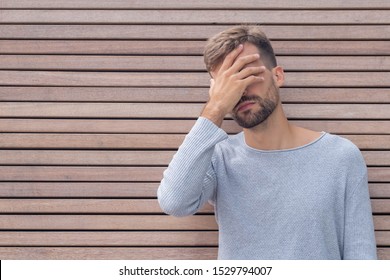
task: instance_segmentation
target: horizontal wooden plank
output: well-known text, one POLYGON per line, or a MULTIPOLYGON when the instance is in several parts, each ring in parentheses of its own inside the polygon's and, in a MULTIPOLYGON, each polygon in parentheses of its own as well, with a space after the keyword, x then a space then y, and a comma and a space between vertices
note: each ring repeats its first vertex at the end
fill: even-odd
MULTIPOLYGON (((28 149, 33 148, 54 149, 100 149, 98 150, 110 149, 177 149, 184 140, 185 135, 177 134, 155 134, 152 138, 150 134, 69 134, 65 135, 60 133, 59 134, 51 133, 31 133, 27 134, 21 133, 4 133, 0 135, 0 148, 5 149, 28 149)), ((390 149, 390 135, 339 135, 350 140, 354 143, 361 149, 367 150, 384 149, 390 149)))
MULTIPOLYGON (((0 132, 27 132, 32 133, 36 132, 53 133, 151 133, 155 134, 160 133, 188 133, 194 124, 196 120, 123 120, 119 119, 111 120, 93 119, 95 120, 81 119, 9 119, 3 118, 0 123, 0 132)), ((324 131, 337 134, 387 134, 390 130, 390 121, 364 121, 342 120, 338 121, 318 120, 292 120, 291 123, 303 127, 318 131, 324 131)), ((221 127, 228 133, 239 133, 242 129, 232 120, 225 120, 221 127)))
MULTIPOLYGON (((145 166, 155 166, 168 165, 176 151, 89 151, 71 151, 33 150, 0 150, 0 165, 47 165, 80 166, 84 165, 93 166, 134 166, 138 165, 145 166)), ((362 151, 367 165, 372 166, 390 166, 390 151, 362 151)))
POLYGON ((390 196, 390 186, 389 184, 373 183, 371 184, 369 184, 370 196, 372 198, 389 198, 390 196))
POLYGON ((185 217, 175 217, 164 215, 0 215, 1 222, 0 227, 1 230, 22 230, 31 229, 38 230, 42 229, 49 230, 218 230, 214 215, 197 215, 185 217))
MULTIPOLYGON (((0 215, 1 220, 0 229, 5 230, 25 230, 29 229, 40 230, 217 230, 217 226, 214 215, 197 215, 179 218, 165 215, 149 215, 145 216, 141 215, 0 215)), ((377 230, 390 230, 390 216, 383 216, 373 216, 376 231, 377 230)))
MULTIPOLYGON (((205 41, 182 41, 172 40, 168 41, 150 40, 134 40, 130 41, 126 40, 115 40, 115 42, 104 40, 60 40, 0 40, 0 54, 83 54, 138 55, 146 54, 151 55, 202 55, 205 41)), ((358 50, 356 54, 386 54, 387 41, 373 41, 368 44, 375 49, 366 48, 362 49, 361 42, 340 42, 341 46, 345 46, 345 48, 350 48, 354 46, 358 50)), ((317 46, 317 41, 313 41, 312 43, 308 42, 309 45, 313 44, 317 46)), ((328 48, 331 49, 330 42, 322 42, 329 45, 328 48)), ((295 42, 300 46, 299 42, 291 41, 292 47, 295 42)))
MULTIPOLYGON (((85 182, 81 183, 73 182, 0 182, 0 198, 40 198, 44 197, 49 198, 78 198, 82 197, 93 198, 154 198, 157 196, 157 189, 160 182, 152 183, 127 183, 113 183, 85 182)), ((382 183, 369 183, 370 196, 373 198, 390 198, 390 184, 382 183)))
MULTIPOLYGON (((0 246, 218 246, 218 231, 195 231, 191 232, 163 231, 156 232, 142 231, 130 232, 132 231, 122 232, 117 232, 113 231, 105 232, 79 232, 59 231, 53 232, 31 232, 9 231, 0 231, 0 246)), ((385 244, 390 243, 388 235, 380 234, 380 241, 384 241, 385 244)))
MULTIPOLYGON (((132 72, 128 73, 116 72, 78 72, 56 71, 32 71, 0 70, 0 86, 94 86, 115 86, 120 87, 124 86, 139 87, 208 87, 210 82, 210 78, 207 73, 183 73, 174 72, 146 73, 132 72)), ((367 72, 363 74, 359 72, 288 72, 285 76, 285 87, 389 87, 390 83, 387 72, 367 72)))
MULTIPOLYGON (((32 197, 39 198, 43 197, 70 198, 77 198, 81 197, 96 198, 156 198, 159 182, 154 183, 132 182, 118 183, 106 182, 102 183, 96 182, 82 182, 84 183, 73 182, 0 182, 0 197, 4 198, 17 197, 32 197)), ((387 196, 390 187, 385 184, 383 186, 379 186, 373 190, 373 194, 387 196)))
MULTIPOLYGON (((0 54, 76 54, 93 55, 93 54, 106 55, 202 55, 205 44, 205 41, 183 41, 171 40, 167 41, 135 40, 130 41, 126 40, 115 40, 115 42, 103 40, 59 40, 0 40, 0 54)), ((390 55, 390 41, 312 41, 308 40, 304 41, 291 41, 285 40, 281 41, 273 40, 272 44, 276 55, 377 55, 390 55)))
POLYGON ((140 248, 135 247, 123 248, 119 248, 79 247, 73 247, 69 248, 59 247, 0 247, 0 258, 3 260, 29 260, 46 260, 50 259, 67 260, 128 260, 176 260, 174 259, 183 260, 210 260, 217 259, 217 248, 203 247, 194 247, 162 248, 158 247, 140 248))
POLYGON ((348 0, 342 1, 334 0, 310 2, 303 0, 297 0, 293 2, 284 0, 266 1, 262 0, 257 1, 249 0, 243 0, 239 2, 231 0, 216 0, 211 2, 207 0, 189 1, 172 0, 162 1, 152 0, 146 1, 134 0, 130 2, 126 0, 113 0, 109 3, 101 0, 85 0, 81 1, 75 0, 58 0, 54 1, 46 0, 33 1, 29 0, 21 0, 17 1, 9 0, 3 0, 0 5, 0 8, 17 9, 30 9, 43 8, 48 9, 52 8, 57 9, 254 9, 258 8, 265 9, 343 9, 362 9, 385 8, 390 8, 389 2, 382 0, 373 0, 369 2, 361 0, 348 0))
POLYGON ((373 217, 374 221, 374 224, 375 230, 386 230, 386 231, 390 230, 390 216, 385 216, 385 215, 383 216, 375 216, 373 217))
MULTIPOLYGON (((0 213, 49 213, 53 214, 58 213, 71 213, 75 214, 79 213, 88 214, 104 214, 108 213, 113 214, 163 214, 158 202, 157 199, 0 199, 0 213)), ((385 200, 373 200, 374 209, 381 213, 386 212, 390 206, 387 206, 385 200)), ((214 213, 214 208, 209 204, 207 204, 199 210, 199 213, 214 213)))
POLYGON ((388 248, 378 248, 377 251, 377 255, 379 260, 390 260, 390 249, 388 248))
MULTIPOLYGON (((23 151, 15 150, 0 150, 0 165, 78 165, 99 166, 97 165, 112 166, 118 166, 147 165, 151 166, 168 165, 172 158, 175 152, 173 151, 47 151, 43 150, 35 151, 27 150, 23 151)), ((384 160, 387 156, 379 155, 384 160)))
MULTIPOLYGON (((371 199, 372 210, 374 214, 380 214, 378 213, 385 214, 390 214, 390 199, 373 199, 372 201, 371 199)), ((212 211, 212 209, 209 210, 212 211)))
MULTIPOLYGON (((206 102, 208 98, 208 88, 167 88, 135 87, 10 87, 4 86, 0 88, 0 101, 85 101, 108 102, 118 101, 121 102, 184 102, 206 102)), ((379 89, 379 95, 367 89, 361 93, 358 90, 355 95, 364 98, 368 93, 372 93, 373 98, 386 98, 387 94, 379 89)), ((352 95, 352 91, 348 92, 347 88, 345 93, 352 95)), ((343 94, 339 97, 342 98, 343 94)), ((284 89, 287 91, 290 89, 284 89)))
MULTIPOLYGON (((0 166, 0 181, 15 181, 19 182, 28 181, 57 181, 64 182, 79 181, 92 182, 96 181, 123 182, 157 182, 161 181, 165 167, 90 167, 48 166, 0 166)), ((369 167, 368 170, 369 182, 390 182, 390 168, 384 167, 369 167)))
POLYGON ((390 231, 377 231, 375 232, 376 242, 377 246, 390 246, 390 231))
POLYGON ((314 11, 312 10, 274 10, 272 11, 260 10, 163 10, 155 9, 157 10, 53 10, 49 12, 46 10, 0 10, 0 24, 13 24, 17 23, 30 24, 81 24, 85 23, 92 24, 199 24, 259 24, 259 18, 262 24, 386 24, 390 23, 390 11, 383 9, 379 10, 352 10, 347 12, 340 10, 314 11))
POLYGON ((386 149, 390 149, 390 143, 387 141, 390 141, 390 135, 340 135, 348 139, 358 146, 359 148, 364 150, 379 149, 383 150, 386 149))
POLYGON ((364 157, 366 164, 370 166, 386 166, 390 164, 390 152, 386 151, 363 151, 362 153, 364 157))
MULTIPOLYGON (((140 25, 115 25, 111 24, 103 25, 65 25, 57 24, 49 25, 35 24, 31 25, 23 24, 4 24, 0 26, 0 39, 104 39, 131 39, 142 40, 151 39, 204 40, 232 26, 230 25, 140 25)), ((270 39, 274 40, 383 40, 387 40, 390 29, 390 25, 340 25, 336 26, 326 25, 290 25, 264 26, 264 30, 270 39)))
MULTIPOLYGON (((4 86, 0 88, 0 101, 44 101, 49 102, 72 101, 77 102, 81 101, 100 102, 197 102, 205 103, 208 99, 208 88, 162 88, 140 87, 10 87, 4 86)), ((281 98, 283 103, 297 102, 312 103, 390 103, 390 91, 386 88, 294 88, 282 87, 280 91, 281 98)))
POLYGON ((371 182, 390 182, 390 169, 377 167, 379 168, 370 167, 372 168, 368 168, 368 180, 371 182))
POLYGON ((0 181, 91 181, 132 182, 139 182, 143 181, 150 182, 157 182, 161 181, 163 172, 167 167, 63 167, 52 167, 30 166, 17 167, 15 166, 0 166, 0 181))
MULTIPOLYGON (((218 231, 202 231, 186 232, 168 231, 150 232, 146 231, 134 232, 129 231, 125 232, 117 232, 113 231, 105 232, 80 232, 58 231, 52 232, 48 231, 42 232, 3 231, 2 231, 0 233, 0 246, 91 246, 218 246, 218 231)), ((375 233, 377 246, 390 246, 390 231, 376 231, 375 233)))
MULTIPOLYGON (((0 212, 4 214, 7 213, 22 213, 48 213, 52 214, 57 213, 63 213, 104 214, 108 213, 113 214, 145 214, 143 213, 164 214, 158 203, 157 199, 0 199, 0 212)), ((374 214, 390 214, 390 199, 372 199, 371 201, 372 209, 374 214)), ((199 210, 199 213, 214 213, 214 208, 209 204, 207 204, 199 210)))
POLYGON ((155 135, 152 138, 150 134, 70 134, 65 136, 64 134, 30 134, 8 133, 6 134, 0 134, 0 148, 49 148, 66 149, 71 148, 94 149, 165 149, 177 149, 184 139, 184 135, 168 134, 155 135))
MULTIPOLYGON (((69 248, 59 247, 0 247, 0 258, 3 260, 49 260, 53 259, 64 260, 124 260, 194 260, 213 260, 217 259, 217 248, 201 247, 189 247, 167 248, 154 247, 146 248, 110 248, 88 247, 73 247, 69 248)), ((379 260, 390 260, 390 248, 378 248, 377 252, 379 260)))
MULTIPOLYGON (((81 103, 27 102, 2 102, 0 105, 0 117, 32 117, 45 118, 49 117, 70 118, 191 118, 196 119, 200 114, 205 104, 169 103, 81 103)), ((390 104, 285 104, 283 107, 288 118, 297 119, 350 119, 354 120, 361 119, 390 119, 390 104)))
MULTIPOLYGON (((7 70, 44 70, 93 71, 206 71, 202 56, 125 56, 121 55, 115 56, 87 55, 89 56, 72 55, 0 55, 0 69, 7 70)), ((278 64, 284 67, 286 71, 385 71, 390 71, 390 56, 280 56, 278 59, 278 64)))

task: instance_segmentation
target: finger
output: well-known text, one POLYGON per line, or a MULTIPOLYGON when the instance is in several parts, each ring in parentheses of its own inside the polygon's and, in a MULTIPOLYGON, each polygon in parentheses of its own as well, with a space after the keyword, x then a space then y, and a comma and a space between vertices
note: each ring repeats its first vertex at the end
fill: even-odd
POLYGON ((254 75, 258 75, 264 73, 266 68, 264 67, 266 66, 262 66, 258 67, 248 67, 243 69, 235 75, 238 79, 244 79, 248 77, 249 76, 254 75))
POLYGON ((236 73, 242 70, 245 65, 252 63, 260 59, 260 55, 258 54, 253 54, 251 55, 243 56, 236 60, 230 68, 229 71, 231 71, 231 73, 236 73))
POLYGON ((231 67, 236 59, 243 49, 243 45, 241 43, 240 45, 226 56, 221 66, 219 71, 225 71, 231 67))
POLYGON ((260 82, 263 82, 264 81, 264 77, 260 76, 255 76, 251 75, 253 76, 248 76, 248 77, 242 80, 244 84, 245 88, 252 84, 260 82))

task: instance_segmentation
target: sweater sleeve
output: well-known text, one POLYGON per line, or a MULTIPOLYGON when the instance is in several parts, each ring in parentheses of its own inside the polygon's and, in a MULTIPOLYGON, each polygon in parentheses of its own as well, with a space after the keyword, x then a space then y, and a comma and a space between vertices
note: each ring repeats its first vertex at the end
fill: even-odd
POLYGON ((373 222, 370 198, 369 195, 367 179, 367 172, 365 175, 355 187, 352 193, 346 197, 344 241, 344 246, 343 259, 353 259, 357 260, 370 259, 377 259, 376 250, 376 245, 373 222))
POLYGON ((176 216, 185 216, 194 214, 209 200, 213 200, 215 195, 216 183, 216 176, 212 165, 212 161, 215 145, 228 137, 225 131, 206 118, 200 117, 195 124, 174 156, 168 167, 164 172, 163 177, 157 192, 158 199, 160 206, 165 213, 176 216))

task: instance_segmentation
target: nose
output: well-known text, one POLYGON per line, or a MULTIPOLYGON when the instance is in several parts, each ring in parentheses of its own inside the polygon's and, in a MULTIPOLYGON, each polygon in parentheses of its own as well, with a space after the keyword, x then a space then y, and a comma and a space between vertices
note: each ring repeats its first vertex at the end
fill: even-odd
POLYGON ((247 95, 248 91, 247 88, 246 88, 243 93, 242 96, 243 96, 247 95))

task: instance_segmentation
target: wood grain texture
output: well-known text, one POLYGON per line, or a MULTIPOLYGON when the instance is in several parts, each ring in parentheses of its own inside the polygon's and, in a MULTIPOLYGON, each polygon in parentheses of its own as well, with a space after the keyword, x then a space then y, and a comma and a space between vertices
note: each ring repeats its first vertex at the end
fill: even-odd
MULTIPOLYGON (((205 68, 202 56, 112 56, 90 55, 87 56, 77 55, 0 55, 0 69, 7 70, 49 70, 88 71, 150 71, 179 72, 183 71, 204 72, 205 68)), ((390 56, 283 56, 278 57, 278 58, 278 64, 283 67, 285 71, 372 71, 390 71, 390 56)))
POLYGON ((57 166, 53 167, 35 166, 0 166, 0 181, 95 181, 126 182, 157 182, 161 181, 163 172, 167 167, 77 167, 57 166))
MULTIPOLYGON (((1 224, 0 225, 0 230, 218 230, 214 215, 198 215, 178 218, 165 215, 0 215, 1 224)), ((385 228, 389 222, 385 219, 379 221, 378 227, 385 228)))
POLYGON ((336 0, 310 2, 303 0, 298 0, 293 2, 286 0, 276 0, 271 2, 263 0, 243 0, 239 2, 231 0, 216 0, 211 2, 206 0, 192 1, 168 0, 163 2, 156 0, 146 1, 136 0, 130 2, 126 0, 115 0, 108 2, 101 0, 86 0, 82 1, 72 0, 58 0, 54 1, 46 0, 33 1, 29 0, 21 0, 17 1, 9 0, 2 0, 0 8, 19 9, 37 8, 74 9, 162 9, 254 9, 258 8, 265 9, 351 9, 361 9, 390 8, 390 4, 385 0, 374 0, 369 2, 362 0, 346 0, 341 2, 336 0))
MULTIPOLYGON (((96 182, 85 182, 81 183, 75 182, 0 182, 0 197, 3 198, 84 198, 156 198, 159 182, 127 182, 123 183, 119 182, 106 182, 102 183, 96 182)), ((370 196, 373 198, 386 198, 390 197, 390 183, 369 183, 370 196)))
MULTIPOLYGON (((72 103, 30 102, 26 103, 12 102, 4 102, 0 104, 0 117, 34 117, 45 118, 49 117, 68 118, 167 118, 191 118, 196 119, 201 113, 204 104, 172 103, 72 103)), ((390 119, 390 104, 285 104, 283 108, 288 118, 301 119, 330 119, 334 118, 339 119, 390 119)))
MULTIPOLYGON (((168 149, 177 149, 184 140, 185 135, 181 134, 90 134, 35 133, 2 133, 0 136, 0 148, 5 149, 12 149, 16 148, 21 149, 54 149, 110 149, 114 150, 118 149, 157 149, 161 150, 168 149)), ((390 135, 355 135, 350 134, 346 135, 339 135, 350 140, 361 149, 367 150, 390 149, 390 135)))
MULTIPOLYGON (((169 72, 171 73, 157 72, 138 73, 132 72, 128 73, 116 72, 78 72, 56 71, 14 71, 0 70, 0 86, 76 86, 137 87, 147 86, 148 87, 205 87, 209 86, 209 77, 207 73, 191 73, 169 72)), ((390 83, 387 72, 367 72, 363 74, 359 72, 290 72, 286 74, 285 87, 358 87, 362 88, 367 87, 389 87, 390 83)))
MULTIPOLYGON (((66 248, 62 247, 0 247, 0 258, 3 260, 29 260, 27 259, 36 260, 121 260, 182 260, 208 260, 217 259, 217 248, 213 247, 177 247, 173 248, 155 247, 142 248, 134 247, 124 248, 108 247, 70 247, 66 248)), ((387 257, 388 252, 384 250, 383 254, 387 257)))
MULTIPOLYGON (((327 131, 349 139, 360 148, 368 166, 369 186, 379 258, 390 259, 390 81, 389 77, 390 65, 390 2, 383 0, 274 1, 234 0, 165 1, 41 0, 2 0, 0 7, 0 259, 217 259, 218 229, 211 205, 207 205, 196 215, 177 219, 163 214, 157 202, 157 189, 165 168, 194 123, 208 98, 209 76, 206 72, 202 57, 204 46, 208 37, 237 23, 260 23, 272 42, 280 65, 285 68, 286 82, 280 93, 289 120, 294 124, 318 131, 327 131)), ((222 126, 228 134, 240 133, 241 129, 228 115, 222 126)))
MULTIPOLYGON (((30 260, 56 260, 54 259, 63 260, 143 260, 217 260, 217 248, 201 247, 194 247, 163 248, 159 247, 139 248, 129 247, 131 248, 125 248, 73 247, 69 248, 57 247, 0 247, 0 258, 3 260, 30 260)), ((383 260, 390 260, 390 249, 386 248, 377 248, 378 259, 383 260)))
MULTIPOLYGON (((82 197, 95 198, 156 198, 159 182, 126 182, 122 183, 118 182, 84 182, 80 183, 76 182, 0 182, 0 197, 5 198, 14 198, 18 197, 31 198, 46 198, 50 197, 61 198, 78 198, 82 197)), ((374 195, 380 196, 381 195, 385 196, 389 187, 384 184, 383 186, 379 186, 373 191, 374 195)))
MULTIPOLYGON (((217 226, 214 215, 198 215, 180 218, 163 215, 91 215, 11 215, 0 215, 1 222, 0 229, 5 230, 96 230, 217 230, 217 226)), ((375 230, 390 230, 390 216, 386 215, 374 216, 374 222, 375 230)))
MULTIPOLYGON (((177 88, 171 87, 85 87, 42 87, 4 86, 0 88, 0 101, 20 101, 59 102, 63 101, 74 102, 137 102, 145 103, 150 102, 193 103, 197 102, 204 103, 208 101, 208 89, 205 87, 194 88, 184 87, 177 88)), ((282 103, 369 103, 390 103, 390 91, 386 88, 307 88, 281 87, 280 92, 282 103)))
MULTIPOLYGON (((0 199, 0 213, 53 213, 69 213, 73 214, 82 213, 103 214, 107 213, 112 214, 164 214, 158 203, 157 199, 0 199)), ((382 200, 374 200, 375 209, 379 212, 385 212, 388 210, 382 200)), ((206 204, 198 213, 206 214, 207 213, 213 213, 214 209, 210 204, 206 204)))
MULTIPOLYGON (((169 166, 168 165, 176 151, 144 151, 140 150, 136 151, 73 151, 29 150, 19 151, 21 150, 0 150, 0 165, 44 165, 83 166, 83 165, 92 166, 169 166)), ((390 166, 390 151, 362 151, 363 155, 367 165, 372 166, 390 166)))
MULTIPOLYGON (((143 231, 89 231, 84 232, 60 231, 30 232, 10 231, 0 231, 0 246, 90 246, 149 246, 147 247, 156 246, 218 246, 218 231, 195 231, 191 232, 181 231, 163 231, 159 232, 143 231)), ((388 237, 382 234, 378 237, 385 242, 389 242, 388 237)))
MULTIPOLYGON (((164 214, 158 203, 157 199, 18 199, 12 198, 14 199, 0 199, 0 213, 47 213, 51 214, 56 213, 83 213, 102 214, 106 213, 113 214, 164 214)), ((372 210, 374 214, 390 214, 390 206, 387 199, 371 199, 372 210)), ((211 205, 207 204, 197 212, 203 214, 210 213, 214 213, 214 209, 211 205)))
MULTIPOLYGON (((70 55, 74 54, 95 55, 182 55, 190 56, 202 55, 205 44, 205 40, 197 41, 188 40, 184 41, 172 40, 167 41, 155 40, 115 40, 115 43, 108 40, 41 40, 37 39, 29 40, 17 39, 15 40, 0 40, 0 54, 63 54, 70 55)), ((384 40, 366 41, 344 41, 340 40, 334 41, 324 39, 323 41, 313 40, 298 41, 294 40, 272 41, 273 48, 277 56, 284 55, 383 55, 390 55, 390 42, 384 40)))
MULTIPOLYGON (((0 39, 95 39, 114 40, 118 39, 122 40, 126 39, 137 40, 164 40, 168 39, 183 40, 204 40, 230 27, 229 25, 125 25, 115 25, 111 24, 103 25, 80 25, 75 24, 69 25, 53 24, 47 25, 37 24, 31 25, 25 24, 21 25, 15 24, 4 24, 0 26, 0 39)), ((271 40, 387 40, 390 28, 388 25, 339 25, 336 27, 329 25, 275 25, 264 26, 264 31, 271 40)))
MULTIPOLYGON (((144 134, 185 134, 189 132, 196 120, 177 120, 173 119, 157 120, 147 120, 133 119, 129 120, 117 119, 108 120, 100 119, 95 119, 91 120, 85 119, 55 119, 51 118, 43 119, 31 119, 21 118, 15 119, 7 118, 3 118, 0 123, 0 132, 15 133, 22 132, 37 133, 89 133, 110 134, 114 133, 121 134, 125 133, 144 134)), ((336 134, 387 134, 390 130, 390 122, 386 120, 382 121, 378 121, 360 120, 362 121, 348 120, 290 120, 293 124, 317 131, 324 131, 336 134)), ((243 130, 232 120, 227 119, 223 122, 222 127, 227 133, 232 134, 238 133, 243 130)))
MULTIPOLYGON (((87 232, 57 231, 33 232, 7 231, 2 231, 0 234, 0 246, 91 246, 176 246, 218 246, 218 231, 196 231, 192 232, 174 231, 155 232, 143 231, 111 231, 87 232)), ((378 246, 390 246, 390 233, 386 231, 376 231, 375 234, 378 246)))
POLYGON ((167 10, 155 10, 52 10, 49 14, 44 10, 0 10, 0 23, 5 24, 25 23, 32 24, 82 24, 86 23, 91 24, 217 24, 258 24, 259 22, 263 24, 325 24, 329 25, 334 24, 390 24, 390 11, 386 10, 352 10, 347 12, 339 10, 316 11, 308 10, 276 10, 272 11, 258 10, 167 10))
MULTIPOLYGON (((0 181, 74 181, 91 181, 128 182, 157 182, 161 181, 165 167, 90 167, 48 166, 0 166, 0 181)), ((390 182, 390 167, 368 167, 369 182, 390 182)))

